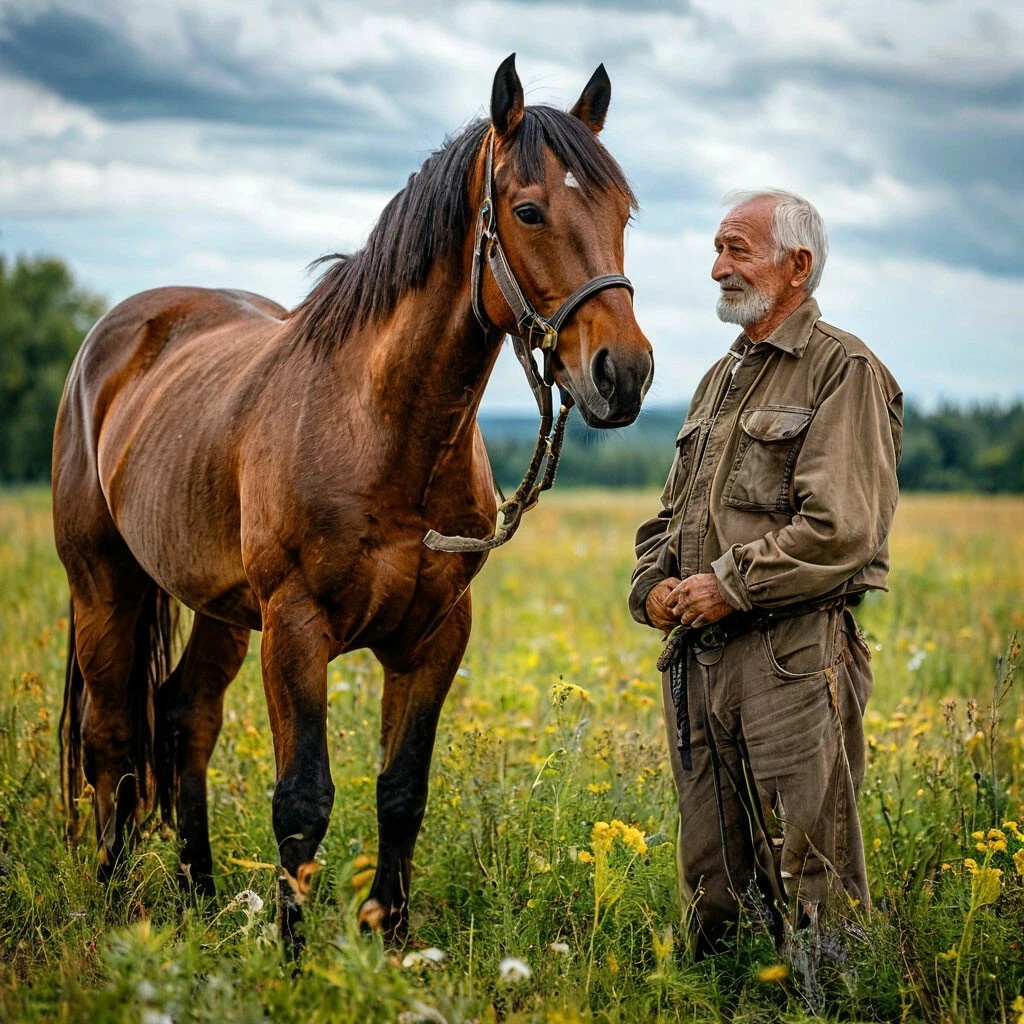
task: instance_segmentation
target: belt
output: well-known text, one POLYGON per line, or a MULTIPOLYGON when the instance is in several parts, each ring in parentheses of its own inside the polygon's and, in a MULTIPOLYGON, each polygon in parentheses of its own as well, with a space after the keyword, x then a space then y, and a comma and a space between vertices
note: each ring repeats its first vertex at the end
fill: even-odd
POLYGON ((775 622, 821 611, 825 611, 847 603, 843 596, 824 601, 804 602, 771 609, 757 609, 747 612, 737 611, 714 623, 698 628, 680 627, 669 635, 658 661, 658 671, 665 671, 681 650, 691 648, 703 664, 715 664, 722 654, 712 660, 700 657, 716 651, 721 652, 728 643, 741 636, 770 626, 775 622))

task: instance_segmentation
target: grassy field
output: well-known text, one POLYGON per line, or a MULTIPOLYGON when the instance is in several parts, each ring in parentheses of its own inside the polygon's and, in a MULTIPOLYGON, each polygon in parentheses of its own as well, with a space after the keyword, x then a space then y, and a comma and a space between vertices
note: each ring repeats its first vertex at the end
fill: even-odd
POLYGON ((673 800, 654 662, 658 637, 630 621, 624 607, 634 525, 654 508, 655 495, 555 492, 530 514, 515 542, 493 556, 474 589, 475 634, 445 710, 435 752, 430 803, 417 851, 410 947, 396 952, 356 933, 353 916, 372 875, 379 680, 373 659, 359 652, 331 665, 329 730, 337 798, 308 917, 309 946, 298 973, 282 965, 274 934, 275 847, 270 821, 273 762, 255 648, 228 696, 226 721, 211 772, 211 816, 220 904, 204 914, 183 904, 176 890, 174 843, 157 828, 136 847, 125 884, 107 891, 94 882, 91 843, 70 852, 63 845, 56 741, 66 641, 66 586, 51 543, 46 493, 0 495, 0 1020, 151 1024, 192 1021, 413 1022, 853 1021, 1024 1022, 1024 831, 1024 715, 1012 635, 1024 625, 1024 500, 909 496, 901 504, 893 542, 892 593, 872 596, 857 613, 874 651, 876 690, 868 714, 869 760, 862 811, 876 910, 862 935, 783 964, 754 922, 740 927, 733 952, 693 964, 682 941, 675 890, 673 800))

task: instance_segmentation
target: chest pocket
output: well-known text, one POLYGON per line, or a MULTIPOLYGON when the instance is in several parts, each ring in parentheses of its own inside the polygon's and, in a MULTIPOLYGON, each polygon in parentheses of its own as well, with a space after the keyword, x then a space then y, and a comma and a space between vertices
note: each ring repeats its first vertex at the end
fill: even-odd
POLYGON ((741 433, 732 467, 723 492, 723 503, 731 507, 745 510, 783 513, 792 511, 789 492, 796 460, 813 413, 809 408, 781 406, 762 406, 747 409, 740 418, 741 433))

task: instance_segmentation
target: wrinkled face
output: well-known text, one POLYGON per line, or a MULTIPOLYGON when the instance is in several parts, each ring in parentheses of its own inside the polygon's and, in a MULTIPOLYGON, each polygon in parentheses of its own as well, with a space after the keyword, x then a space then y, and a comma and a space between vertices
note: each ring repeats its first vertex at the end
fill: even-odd
MULTIPOLYGON (((599 276, 623 273, 624 232, 630 213, 628 197, 617 192, 588 195, 549 150, 545 152, 545 180, 531 185, 519 182, 498 148, 495 161, 495 198, 499 239, 522 291, 541 316, 550 317, 578 287, 599 276)), ((561 328, 552 364, 556 381, 572 396, 586 423, 593 427, 619 427, 636 419, 653 374, 652 348, 634 318, 630 291, 620 286, 599 291, 577 308, 561 328)), ((508 333, 516 333, 515 319, 489 272, 484 274, 483 297, 489 318, 508 333)))
POLYGON ((765 197, 742 204, 728 213, 721 223, 715 238, 716 259, 712 269, 712 277, 721 286, 717 310, 720 320, 745 326, 762 319, 773 310, 787 292, 791 270, 785 263, 776 261, 776 246, 771 233, 771 218, 776 202, 773 198, 765 197))

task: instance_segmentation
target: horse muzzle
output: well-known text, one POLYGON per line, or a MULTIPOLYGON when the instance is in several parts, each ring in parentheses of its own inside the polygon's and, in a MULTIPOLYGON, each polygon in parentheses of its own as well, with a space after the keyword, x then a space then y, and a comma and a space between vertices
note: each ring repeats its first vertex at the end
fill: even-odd
POLYGON ((627 426, 636 420, 653 378, 654 362, 649 346, 642 350, 625 354, 617 353, 614 345, 601 347, 594 355, 585 369, 580 382, 568 381, 564 384, 574 399, 584 421, 590 428, 609 429, 627 426))

